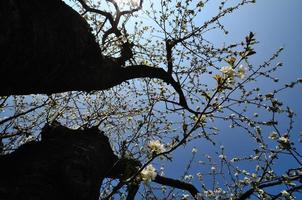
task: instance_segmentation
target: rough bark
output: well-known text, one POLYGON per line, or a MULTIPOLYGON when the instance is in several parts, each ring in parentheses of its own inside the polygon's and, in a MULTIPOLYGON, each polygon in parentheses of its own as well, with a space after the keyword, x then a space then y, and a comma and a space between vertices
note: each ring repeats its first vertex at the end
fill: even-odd
POLYGON ((109 59, 105 59, 102 55, 99 47, 90 31, 89 27, 85 20, 76 12, 60 0, 48 0, 44 1, 36 0, 6 0, 0 2, 0 18, 1 22, 0 41, 0 45, 2 50, 0 62, 0 74, 2 75, 0 82, 1 91, 0 95, 61 92, 71 90, 76 90, 95 89, 93 85, 97 80, 99 89, 104 89, 110 87, 110 79, 114 79, 112 72, 118 67, 109 59))
MULTIPOLYGON (((172 77, 171 72, 167 73, 165 70, 141 65, 124 67, 119 64, 115 59, 104 57, 86 21, 76 12, 60 0, 0 0, 0 46, 1 50, 0 59, 0 96, 34 94, 40 93, 49 94, 75 90, 80 91, 102 90, 110 88, 127 80, 137 78, 158 78, 173 86, 180 97, 180 105, 187 109, 185 98, 180 86, 172 77)), ((70 199, 75 200, 87 200, 98 199, 99 189, 104 177, 120 178, 128 161, 124 160, 117 163, 117 157, 113 153, 107 138, 96 129, 80 130, 73 130, 57 125, 55 126, 46 126, 41 133, 43 139, 39 142, 33 142, 22 146, 12 154, 0 157, 0 199, 7 200, 27 199, 36 200, 70 199)), ((137 189, 133 193, 129 198, 133 198, 137 189)))
POLYGON ((168 83, 173 83, 172 78, 167 76, 167 73, 162 69, 143 66, 134 66, 126 68, 121 66, 113 59, 107 58, 102 55, 99 46, 91 32, 88 24, 79 14, 60 0, 48 0, 44 1, 36 0, 5 0, 0 2, 0 45, 1 49, 0 60, 0 95, 3 96, 17 94, 30 94, 41 93, 48 94, 75 90, 80 91, 103 90, 119 84, 126 80, 143 77, 158 78, 162 79, 168 83))
POLYGON ((46 125, 41 132, 42 138, 41 142, 31 142, 24 145, 11 154, 0 157, 0 164, 1 168, 0 175, 0 200, 7 200, 27 199, 34 200, 65 200, 69 199, 76 200, 94 200, 98 199, 100 186, 104 177, 108 177, 117 176, 119 168, 114 168, 117 161, 117 157, 113 152, 106 136, 96 128, 85 130, 75 130, 69 129, 58 124, 50 126, 46 125))

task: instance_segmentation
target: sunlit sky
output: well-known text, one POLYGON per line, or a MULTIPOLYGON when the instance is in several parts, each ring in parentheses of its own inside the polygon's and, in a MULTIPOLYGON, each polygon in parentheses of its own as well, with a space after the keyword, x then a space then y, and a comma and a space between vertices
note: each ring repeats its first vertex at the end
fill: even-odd
MULTIPOLYGON (((301 49, 302 43, 302 26, 301 22, 302 16, 302 0, 257 0, 256 4, 246 6, 227 17, 223 21, 229 32, 228 38, 220 34, 207 36, 213 41, 222 42, 220 41, 230 42, 239 41, 251 31, 256 32, 256 39, 260 42, 255 49, 258 53, 251 59, 253 63, 258 64, 268 58, 280 47, 284 47, 286 49, 277 60, 284 62, 284 66, 279 72, 278 77, 282 83, 302 77, 301 59, 302 53, 301 49)), ((233 152, 241 152, 252 151, 251 147, 250 140, 245 140, 245 137, 237 131, 237 132, 232 129, 224 128, 221 136, 217 140, 226 147, 226 151, 233 152)), ((301 93, 302 89, 301 85, 293 89, 283 93, 277 97, 283 100, 285 104, 290 105, 295 111, 297 115, 294 126, 294 132, 297 138, 302 129, 302 97, 301 93)), ((177 151, 178 155, 176 159, 173 163, 167 163, 166 168, 171 170, 167 170, 167 175, 176 177, 182 175, 184 165, 190 158, 191 151, 185 149, 177 151)), ((210 146, 207 142, 201 143, 195 143, 190 147, 198 147, 197 157, 201 158, 204 152, 209 152, 210 146)), ((289 167, 292 165, 284 158, 280 164, 280 170, 289 167)), ((273 86, 265 82, 260 82, 259 86, 263 88, 271 89, 273 86)), ((192 170, 192 174, 196 173, 199 169, 197 167, 192 170)), ((297 148, 301 153, 302 147, 298 143, 297 148)), ((301 195, 296 199, 302 199, 301 195)), ((284 126, 281 121, 280 127, 284 126)), ((209 9, 208 13, 212 13, 209 9)))
MULTIPOLYGON (((208 35, 207 39, 215 43, 240 41, 251 31, 256 32, 256 39, 260 42, 255 49, 257 53, 251 60, 258 65, 271 56, 279 47, 284 47, 284 51, 278 59, 284 63, 283 68, 279 71, 278 76, 280 80, 280 84, 302 77, 302 67, 301 63, 302 57, 302 22, 302 0, 257 0, 256 4, 246 6, 237 11, 233 14, 224 18, 223 22, 230 34, 226 37, 222 34, 216 34, 208 35)), ((195 147, 198 149, 196 156, 204 159, 203 154, 211 152, 211 146, 207 141, 201 142, 199 139, 198 142, 194 142, 185 149, 181 148, 176 151, 173 162, 165 161, 163 162, 166 168, 165 172, 168 177, 173 177, 177 178, 183 175, 184 168, 190 158, 192 148, 195 147)), ((218 146, 224 145, 227 152, 236 153, 251 151, 252 147, 248 140, 238 131, 226 127, 221 131, 221 135, 216 138, 218 146)), ((301 85, 293 89, 287 91, 278 96, 286 104, 292 107, 297 115, 295 120, 294 131, 297 139, 299 133, 302 132, 302 94, 301 96, 302 87, 301 85)), ((293 164, 283 159, 280 165, 280 170, 288 167, 293 164)), ((259 86, 269 90, 273 86, 264 82, 259 82, 259 86)), ((195 174, 200 170, 198 165, 194 165, 190 173, 195 174)), ((214 11, 209 8, 204 15, 210 15, 214 11)), ((140 0, 130 0, 134 6, 140 0)), ((302 144, 297 146, 299 152, 302 151, 302 144)), ((121 3, 128 1, 126 0, 116 0, 121 3)), ((302 200, 302 194, 296 198, 302 200)), ((161 165, 155 165, 158 169, 161 165)), ((282 130, 283 123, 280 124, 282 130)))
MULTIPOLYGON (((227 38, 223 34, 213 33, 206 36, 208 40, 218 44, 224 42, 228 43, 240 41, 251 31, 256 33, 256 39, 260 42, 255 49, 257 53, 251 60, 255 65, 263 64, 261 63, 270 57, 279 47, 284 47, 284 51, 278 59, 284 63, 284 67, 277 73, 280 80, 280 84, 302 77, 301 63, 302 31, 301 19, 302 19, 302 0, 257 0, 256 4, 252 4, 245 6, 239 10, 223 19, 223 23, 229 32, 227 38)), ((167 176, 177 178, 183 175, 184 168, 188 162, 191 156, 191 149, 195 146, 198 150, 196 156, 204 160, 203 153, 209 153, 215 154, 207 140, 203 142, 199 141, 191 143, 187 149, 180 148, 176 151, 173 162, 164 162, 167 176)), ((218 146, 223 144, 230 156, 239 153, 252 153, 252 145, 246 137, 238 131, 233 130, 221 125, 223 128, 220 136, 216 138, 218 146)), ((302 130, 302 97, 301 92, 302 87, 299 86, 295 88, 282 93, 278 98, 283 100, 285 104, 290 105, 297 114, 294 126, 294 133, 297 139, 298 135, 302 130)), ((209 7, 205 9, 200 17, 204 19, 213 16, 215 12, 214 8, 209 7)), ((289 162, 283 158, 279 168, 280 171, 290 167, 293 163, 289 162)), ((273 89, 270 83, 260 81, 259 87, 269 90, 273 89)), ((190 173, 195 175, 200 169, 200 166, 194 165, 190 173)), ((297 145, 298 151, 302 151, 301 145, 297 145)), ((280 123, 279 126, 284 129, 284 124, 280 123)), ((121 3, 127 0, 117 0, 121 3)), ((149 5, 146 0, 144 5, 149 5)), ((196 186, 199 185, 195 179, 196 186)), ((302 199, 301 195, 296 197, 302 199)), ((246 163, 246 168, 250 167, 246 163)), ((155 166, 159 168, 160 164, 155 166)), ((134 4, 138 2, 132 1, 134 4)))

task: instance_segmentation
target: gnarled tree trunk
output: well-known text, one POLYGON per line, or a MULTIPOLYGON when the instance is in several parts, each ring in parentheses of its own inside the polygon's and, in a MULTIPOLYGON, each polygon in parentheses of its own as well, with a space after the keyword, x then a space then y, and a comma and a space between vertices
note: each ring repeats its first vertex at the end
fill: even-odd
POLYGON ((99 191, 102 181, 106 177, 111 177, 118 176, 118 172, 122 167, 114 168, 118 159, 111 149, 108 139, 102 132, 95 128, 84 130, 75 130, 69 129, 58 124, 53 125, 46 125, 41 132, 42 140, 39 142, 30 142, 21 146, 21 147, 11 154, 0 157, 0 200, 18 200, 22 199, 35 200, 64 200, 68 199, 77 200, 96 200, 99 196, 99 191))
POLYGON ((75 90, 80 91, 103 90, 119 84, 126 80, 146 77, 155 78, 159 78, 169 83, 174 82, 163 69, 141 66, 122 67, 115 59, 105 58, 102 54, 98 44, 92 34, 88 24, 79 14, 60 0, 48 0, 44 1, 38 0, 4 0, 0 2, 0 45, 1 49, 0 60, 0 96, 19 94, 33 94, 40 93, 49 94, 75 90))
POLYGON ((76 12, 60 0, 48 0, 44 1, 36 0, 5 0, 0 2, 0 23, 1 27, 0 36, 0 45, 2 52, 0 56, 0 72, 1 76, 0 83, 0 95, 42 93, 53 93, 74 90, 83 90, 104 89, 108 88, 115 84, 113 80, 119 79, 119 75, 114 72, 119 66, 109 59, 103 57, 86 21, 76 12))
MULTIPOLYGON (((0 0, 0 46, 1 50, 0 59, 0 96, 34 94, 41 93, 48 94, 69 91, 87 91, 108 89, 127 80, 137 78, 158 78, 172 85, 180 97, 180 105, 187 107, 184 95, 179 84, 172 78, 171 69, 169 73, 162 69, 140 65, 123 67, 115 59, 104 57, 86 21, 76 12, 60 0, 0 0)), ((57 124, 53 126, 46 126, 41 133, 43 139, 39 142, 33 142, 22 146, 12 154, 0 157, 0 199, 7 200, 27 199, 34 200, 51 200, 58 199, 87 200, 98 199, 100 185, 105 177, 119 178, 128 161, 116 163, 118 158, 113 153, 107 138, 96 129, 80 130, 72 130, 57 124)), ((156 180, 162 183, 162 180, 156 180)))

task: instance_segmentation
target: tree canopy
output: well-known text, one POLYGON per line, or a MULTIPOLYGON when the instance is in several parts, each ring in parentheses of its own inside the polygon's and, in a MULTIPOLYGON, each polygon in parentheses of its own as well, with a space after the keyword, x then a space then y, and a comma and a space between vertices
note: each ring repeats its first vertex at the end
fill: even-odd
MULTIPOLYGON (((253 64, 253 57, 257 52, 257 36, 252 32, 233 43, 221 43, 209 40, 212 33, 228 36, 228 28, 223 25, 223 18, 250 4, 255 4, 254 0, 219 1, 171 0, 152 1, 134 0, 74 0, 64 1, 13 0, 0 2, 1 31, 0 36, 1 47, 5 50, 0 59, 0 104, 1 158, 0 162, 9 164, 0 172, 10 171, 0 183, 0 196, 16 190, 3 189, 5 184, 14 189, 12 178, 20 180, 18 187, 33 187, 37 182, 22 182, 26 170, 20 171, 19 165, 31 166, 34 162, 36 169, 60 167, 51 173, 65 172, 69 184, 76 185, 76 194, 61 198, 95 199, 97 194, 102 199, 158 199, 247 199, 251 197, 262 199, 293 199, 302 189, 302 162, 301 149, 297 148, 299 138, 293 130, 295 112, 279 99, 281 93, 301 83, 301 78, 281 85, 275 75, 283 64, 278 59, 284 48, 279 49, 260 64, 253 64), (248 150, 236 152, 225 148, 219 137, 231 128, 249 143, 248 150), (172 176, 164 167, 167 162, 177 165, 176 159, 184 147, 186 164, 180 177, 172 176), (260 81, 275 85, 269 91, 260 85, 260 81), (213 4, 216 10, 206 17, 205 10, 213 4), (282 170, 278 165, 286 160, 290 165, 282 170), (87 183, 82 178, 83 174, 94 181, 87 183), (24 159, 23 155, 32 155, 32 158, 24 159), (55 162, 42 159, 46 156, 55 162), (197 156, 203 150, 203 158, 197 156), (89 192, 83 188, 92 188, 89 192), (93 171, 87 176, 87 171, 93 171), (100 195, 97 190, 100 185, 100 195), (68 159, 64 161, 61 156, 68 159)), ((49 180, 43 175, 33 180, 49 180)))

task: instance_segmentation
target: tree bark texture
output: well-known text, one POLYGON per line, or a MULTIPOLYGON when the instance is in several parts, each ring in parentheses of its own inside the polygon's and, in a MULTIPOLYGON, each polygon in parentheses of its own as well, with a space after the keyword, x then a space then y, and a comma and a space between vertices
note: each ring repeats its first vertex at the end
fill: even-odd
POLYGON ((86 21, 76 12, 60 0, 48 0, 44 1, 36 0, 5 0, 0 2, 0 26, 1 24, 0 39, 1 52, 0 59, 0 72, 1 76, 0 83, 0 95, 42 93, 50 93, 74 90, 82 90, 105 89, 110 87, 116 83, 110 83, 115 79, 114 72, 119 67, 111 60, 103 57, 86 21))
POLYGON ((75 11, 60 0, 4 0, 0 2, 0 46, 1 50, 0 59, 0 96, 35 94, 49 94, 70 91, 83 91, 102 90, 110 88, 130 79, 141 78, 158 78, 171 85, 180 96, 180 104, 187 107, 183 93, 179 84, 173 79, 172 75, 168 73, 163 69, 142 65, 122 66, 113 58, 104 57, 97 42, 96 42, 89 26, 85 19, 75 11))
POLYGON ((42 141, 38 142, 30 142, 23 145, 13 153, 6 155, 0 157, 0 200, 18 200, 22 199, 35 200, 94 200, 98 199, 99 195, 99 191, 102 181, 106 177, 116 176, 118 169, 114 167, 118 159, 111 149, 108 139, 102 132, 95 128, 84 130, 75 130, 69 129, 58 124, 46 125, 41 132, 42 141))

